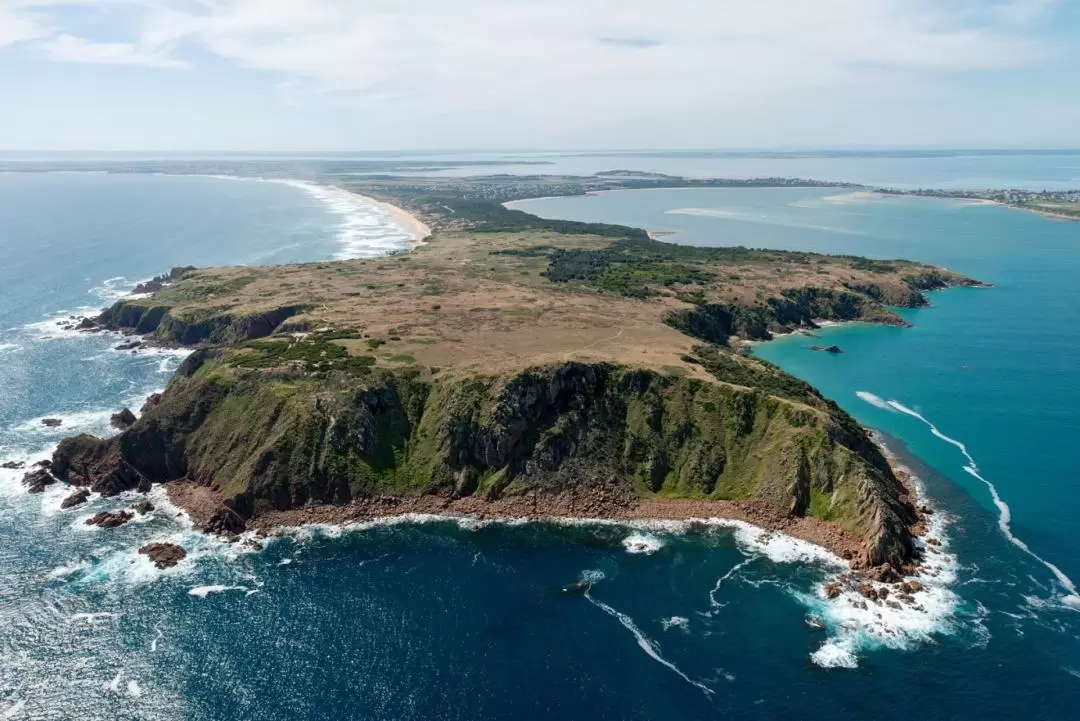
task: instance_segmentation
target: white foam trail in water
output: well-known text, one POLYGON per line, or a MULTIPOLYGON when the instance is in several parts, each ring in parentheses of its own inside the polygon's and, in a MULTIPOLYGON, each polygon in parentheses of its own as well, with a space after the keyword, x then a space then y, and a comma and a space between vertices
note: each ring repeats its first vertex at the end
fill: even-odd
POLYGON ((943 433, 931 422, 920 413, 894 400, 887 402, 894 409, 919 420, 928 426, 933 435, 959 449, 969 463, 962 468, 968 473, 986 485, 991 495, 992 500, 999 512, 998 525, 1004 536, 1017 547, 1050 570, 1060 583, 1069 592, 1059 600, 1071 607, 1080 607, 1080 596, 1073 581, 1054 564, 1039 556, 1022 540, 1013 534, 1011 527, 1011 510, 1001 497, 995 485, 981 475, 978 470, 978 465, 968 450, 965 444, 943 433))
POLYGON ((16 352, 22 350, 22 346, 14 343, 0 343, 0 356, 5 355, 16 352))
POLYGON ((159 628, 155 628, 157 634, 152 641, 150 647, 150 652, 157 652, 158 642, 163 637, 163 633, 159 628))
POLYGON ((249 591, 249 587, 241 586, 213 585, 208 585, 204 586, 200 586, 189 589, 188 594, 194 596, 201 598, 205 598, 212 594, 224 593, 230 591, 249 591))
POLYGON ((649 656, 681 677, 687 682, 703 691, 706 695, 711 697, 714 692, 710 687, 692 679, 676 666, 661 655, 655 643, 643 634, 630 617, 618 611, 607 604, 594 598, 591 594, 592 584, 587 572, 583 572, 583 577, 589 584, 584 593, 584 597, 591 603, 610 615, 618 619, 623 626, 633 634, 639 646, 649 656))
POLYGON ((661 549, 664 544, 661 539, 651 534, 639 532, 633 532, 621 542, 627 553, 634 554, 643 554, 650 555, 655 553, 661 549))
POLYGON ((758 556, 753 556, 740 562, 733 567, 725 574, 718 579, 714 587, 709 593, 710 606, 715 609, 721 608, 723 604, 716 600, 716 593, 718 593, 722 585, 740 570, 756 560, 758 556))
POLYGON ((857 391, 855 395, 862 400, 880 409, 886 410, 891 412, 895 412, 895 410, 887 401, 872 393, 865 391, 857 391))

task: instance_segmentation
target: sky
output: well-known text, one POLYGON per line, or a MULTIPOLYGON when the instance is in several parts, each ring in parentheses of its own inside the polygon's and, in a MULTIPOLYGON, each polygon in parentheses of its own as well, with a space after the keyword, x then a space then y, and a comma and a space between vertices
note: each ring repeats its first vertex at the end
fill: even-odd
POLYGON ((766 148, 938 147, 1080 148, 1080 0, 0 0, 0 150, 295 150, 766 148))

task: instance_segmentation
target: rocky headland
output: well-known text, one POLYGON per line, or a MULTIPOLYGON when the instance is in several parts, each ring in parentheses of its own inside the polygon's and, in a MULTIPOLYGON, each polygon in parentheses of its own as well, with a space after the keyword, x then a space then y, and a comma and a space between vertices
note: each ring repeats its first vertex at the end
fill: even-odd
MULTIPOLYGON (((514 227, 484 225, 501 212, 487 207, 471 227, 441 228, 438 217, 421 217, 437 232, 413 252, 380 259, 255 268, 177 269, 146 297, 123 299, 81 327, 125 332, 146 341, 193 348, 164 393, 149 399, 138 418, 127 410, 115 418, 121 434, 105 439, 82 435, 63 440, 48 467, 32 471, 32 488, 58 480, 108 496, 158 483, 207 530, 227 534, 312 522, 344 522, 411 513, 484 517, 649 519, 730 518, 818 543, 863 568, 911 570, 922 525, 915 497, 862 427, 809 385, 740 350, 741 342, 814 327, 822 320, 905 324, 889 307, 925 305, 925 291, 979 283, 951 271, 916 263, 733 248, 691 248, 657 242, 634 228, 542 221, 512 210, 514 227)), ((400 203, 423 213, 423 203, 406 197, 400 203)))

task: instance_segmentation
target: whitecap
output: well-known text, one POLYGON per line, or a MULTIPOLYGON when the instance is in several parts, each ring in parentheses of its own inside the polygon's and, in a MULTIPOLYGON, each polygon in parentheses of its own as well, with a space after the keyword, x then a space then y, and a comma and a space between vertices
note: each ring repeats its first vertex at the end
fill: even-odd
POLYGON ((689 619, 681 616, 671 616, 660 620, 663 631, 667 631, 672 628, 676 628, 683 631, 689 631, 689 619))
POLYGON ((127 695, 131 697, 140 697, 142 694, 142 690, 140 686, 137 682, 133 680, 129 680, 126 685, 127 695))
POLYGON ((84 621, 92 623, 100 620, 118 618, 120 614, 111 612, 85 612, 83 613, 76 613, 67 617, 67 622, 70 624, 84 621))
POLYGON ((115 693, 119 693, 123 670, 121 669, 111 680, 103 684, 103 690, 115 693))
POLYGON ((45 580, 55 580, 69 576, 80 571, 84 571, 90 567, 90 563, 84 560, 72 563, 72 564, 57 566, 45 574, 45 580))
POLYGON ((661 549, 664 544, 661 539, 651 534, 639 532, 635 532, 623 539, 622 544, 628 554, 643 554, 650 555, 655 553, 661 549))
POLYGON ((811 654, 811 660, 816 664, 824 668, 843 668, 852 669, 857 668, 858 662, 851 650, 841 643, 831 641, 825 643, 817 650, 811 654))
POLYGON ((0 718, 5 719, 11 719, 16 717, 21 712, 22 712, 26 704, 26 700, 18 700, 11 706, 5 710, 3 712, 0 718))
POLYGON ((206 585, 192 588, 187 591, 189 595, 201 598, 205 598, 212 594, 218 594, 233 591, 249 591, 249 587, 241 586, 215 585, 206 585))
POLYGON ((0 343, 0 356, 9 354, 17 352, 22 350, 24 348, 20 345, 15 343, 0 343))

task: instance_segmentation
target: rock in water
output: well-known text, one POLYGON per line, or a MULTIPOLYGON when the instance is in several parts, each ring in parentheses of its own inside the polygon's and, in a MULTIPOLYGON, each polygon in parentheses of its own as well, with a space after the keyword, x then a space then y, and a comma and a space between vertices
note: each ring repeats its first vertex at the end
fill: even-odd
POLYGON ((134 340, 117 345, 113 350, 122 351, 134 350, 139 348, 143 345, 142 341, 138 340, 134 340))
POLYGON ((111 426, 120 430, 125 430, 135 423, 137 419, 133 412, 127 408, 123 408, 120 412, 113 414, 110 419, 111 426))
POLYGON ((134 518, 134 514, 128 511, 121 511, 115 512, 101 512, 86 521, 86 525, 96 525, 105 528, 114 528, 124 524, 134 518))
POLYGON ((817 345, 813 345, 809 348, 814 351, 818 351, 830 353, 835 354, 840 354, 844 352, 839 346, 835 345, 823 346, 817 345))
POLYGON ((155 542, 142 546, 138 551, 139 554, 146 555, 153 561, 156 567, 163 569, 171 567, 176 565, 186 557, 186 552, 181 546, 171 543, 155 542))
POLYGON ((18 470, 24 468, 25 465, 24 462, 18 461, 11 461, 0 464, 0 468, 11 470, 18 470))
POLYGON ((56 418, 45 418, 41 420, 42 425, 52 428, 58 427, 63 424, 63 420, 56 418))
POLYGON ((43 492, 46 487, 57 482, 57 480, 46 468, 42 468, 26 473, 22 481, 27 488, 28 492, 33 494, 43 492))
POLYGON ((144 515, 154 510, 154 505, 150 501, 144 500, 134 504, 133 509, 140 515, 144 515))
POLYGON ((89 490, 85 489, 80 489, 64 499, 61 504, 61 509, 66 509, 80 505, 86 502, 90 494, 89 490))

